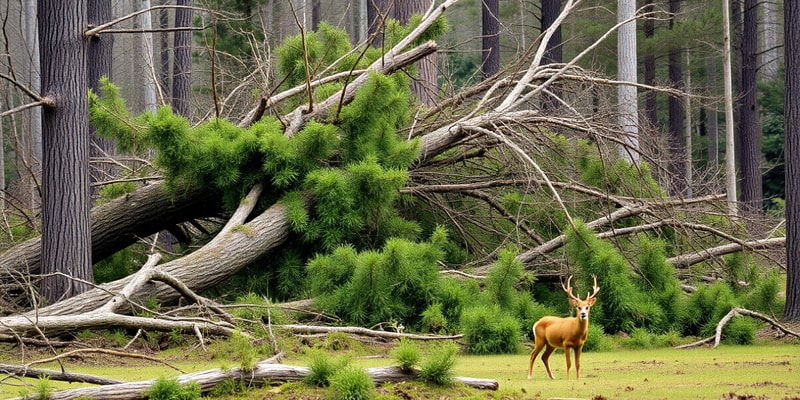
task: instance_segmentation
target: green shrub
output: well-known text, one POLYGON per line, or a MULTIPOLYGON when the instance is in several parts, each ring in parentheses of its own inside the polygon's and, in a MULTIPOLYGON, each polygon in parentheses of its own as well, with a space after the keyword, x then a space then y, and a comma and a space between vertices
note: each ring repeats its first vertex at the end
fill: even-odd
POLYGON ((349 365, 337 370, 330 378, 330 387, 334 390, 336 398, 342 400, 364 400, 373 398, 375 394, 375 385, 371 378, 364 369, 349 365))
POLYGON ((745 307, 749 309, 775 315, 779 315, 783 313, 785 299, 779 294, 782 289, 780 276, 776 271, 769 274, 766 278, 757 280, 751 290, 747 293, 745 307))
POLYGON ((185 385, 181 385, 175 378, 159 377, 155 382, 144 394, 149 400, 192 400, 199 399, 201 395, 201 390, 200 385, 196 382, 191 382, 185 385))
POLYGON ((391 356, 402 370, 407 371, 411 370, 417 366, 421 358, 421 351, 411 340, 405 339, 401 339, 397 347, 391 350, 391 356))
POLYGON ((719 320, 733 308, 736 307, 736 299, 729 285, 725 282, 720 281, 713 284, 699 287, 689 298, 686 309, 685 318, 683 325, 683 334, 689 336, 709 336, 714 334, 719 320))
POLYGON ((443 313, 441 303, 436 303, 429 306, 422 314, 421 326, 423 332, 439 333, 444 332, 447 325, 447 320, 443 313))
POLYGON ((456 355, 458 348, 456 344, 452 343, 438 346, 432 350, 428 358, 423 362, 419 376, 420 379, 425 382, 440 385, 450 385, 453 381, 453 369, 455 365, 456 355))
POLYGON ((748 317, 739 316, 730 320, 723 329, 722 337, 722 341, 727 344, 747 345, 755 343, 755 333, 759 326, 753 319, 748 317))
POLYGON ((609 337, 604 334, 602 325, 590 323, 586 341, 584 342, 583 351, 606 351, 610 350, 614 347, 613 342, 609 337))
POLYGON ((320 387, 328 387, 331 383, 331 378, 335 372, 347 366, 349 360, 344 358, 340 359, 335 359, 325 352, 321 351, 317 351, 312 354, 311 361, 309 365, 309 374, 304 378, 304 382, 310 385, 320 387))
POLYGON ((467 309, 462 313, 461 325, 468 352, 472 354, 501 354, 508 353, 513 354, 519 352, 521 339, 519 321, 494 305, 478 305, 467 309))

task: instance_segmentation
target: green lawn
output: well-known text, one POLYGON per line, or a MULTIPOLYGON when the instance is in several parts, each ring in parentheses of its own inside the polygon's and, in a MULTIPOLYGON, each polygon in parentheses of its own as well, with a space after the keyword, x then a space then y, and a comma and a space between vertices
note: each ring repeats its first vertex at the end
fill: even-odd
MULTIPOLYGON (((667 349, 649 350, 621 350, 605 352, 586 352, 582 359, 582 379, 576 382, 573 374, 570 380, 565 379, 564 353, 558 352, 551 357, 550 365, 557 380, 549 380, 539 359, 534 366, 533 380, 526 379, 529 354, 500 356, 458 356, 455 375, 498 380, 501 389, 496 392, 473 390, 438 389, 427 391, 416 384, 394 389, 381 389, 379 399, 401 399, 399 392, 411 393, 412 398, 446 397, 450 399, 464 398, 525 399, 567 398, 602 399, 719 399, 732 393, 741 396, 749 395, 759 399, 800 399, 800 344, 761 344, 750 346, 721 346, 717 349, 701 348, 682 350, 667 349)), ((69 361, 65 364, 68 371, 86 373, 127 380, 141 380, 165 375, 172 376, 179 373, 162 365, 139 360, 120 361, 121 365, 107 365, 107 361, 94 363, 88 355, 76 365, 69 361)), ((253 398, 288 399, 297 398, 296 390, 308 391, 306 395, 327 398, 330 393, 319 389, 309 390, 302 385, 294 384, 278 389, 264 389, 230 398, 242 399, 253 398)), ((160 356, 187 372, 220 367, 223 362, 207 358, 193 361, 180 353, 166 353, 160 356)), ((0 384, 0 398, 16 397, 19 393, 16 380, 3 380, 0 384)), ((357 358, 353 361, 364 367, 392 365, 389 358, 357 358)), ((307 360, 291 353, 284 363, 304 366, 307 360)), ((68 388, 77 385, 52 382, 55 387, 68 388)), ((6 353, 2 362, 13 362, 6 353)), ((46 368, 58 368, 51 365, 46 368)))

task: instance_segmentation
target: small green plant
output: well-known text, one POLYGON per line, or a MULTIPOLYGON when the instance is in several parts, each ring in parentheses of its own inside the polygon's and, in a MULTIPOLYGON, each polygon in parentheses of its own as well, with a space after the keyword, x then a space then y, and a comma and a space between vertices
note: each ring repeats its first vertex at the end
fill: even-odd
POLYGON ((455 364, 458 348, 455 343, 448 343, 432 349, 431 354, 422 364, 419 377, 422 381, 438 385, 448 385, 452 383, 454 375, 453 370, 455 364))
POLYGON ((252 346, 248 337, 237 331, 235 331, 231 337, 230 340, 232 347, 234 357, 238 358, 240 362, 240 366, 243 371, 252 371, 256 364, 256 349, 252 346))
POLYGON ((330 385, 331 378, 336 371, 346 367, 349 362, 347 358, 335 359, 325 352, 321 351, 315 351, 312 355, 309 367, 310 369, 309 373, 303 381, 310 385, 320 387, 326 387, 330 385))
POLYGON ((49 399, 53 391, 53 388, 50 381, 49 376, 43 375, 38 378, 34 389, 36 393, 31 393, 31 389, 26 387, 26 388, 21 389, 19 393, 21 398, 28 399, 45 400, 49 399))
POLYGON ((391 351, 391 355, 394 360, 402 370, 407 371, 411 370, 417 366, 421 358, 421 350, 410 340, 404 338, 400 340, 400 344, 391 351))
POLYGON ((440 303, 436 303, 429 306, 422 314, 422 321, 421 319, 422 328, 428 332, 437 333, 444 331, 447 325, 447 320, 443 312, 442 306, 440 303))
POLYGON ((143 394, 150 400, 192 400, 199 399, 201 395, 201 388, 197 382, 191 382, 184 385, 178 382, 176 378, 162 377, 156 379, 155 383, 143 394))
POLYGON ((331 388, 334 390, 336 399, 343 400, 367 400, 373 398, 375 394, 375 385, 371 378, 363 368, 348 366, 341 368, 332 375, 330 379, 331 388))

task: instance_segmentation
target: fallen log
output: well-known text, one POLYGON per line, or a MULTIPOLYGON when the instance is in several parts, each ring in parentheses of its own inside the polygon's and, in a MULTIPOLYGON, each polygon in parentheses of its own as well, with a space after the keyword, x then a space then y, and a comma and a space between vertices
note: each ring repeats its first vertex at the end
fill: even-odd
MULTIPOLYGON (((310 373, 310 368, 305 367, 277 364, 269 360, 258 363, 252 370, 247 371, 240 368, 226 369, 214 369, 181 375, 175 378, 180 384, 197 383, 200 387, 202 392, 207 392, 224 381, 230 380, 241 381, 250 386, 260 386, 301 381, 310 373)), ((130 382, 100 386, 71 389, 55 392, 48 397, 49 400, 65 400, 76 399, 81 397, 111 400, 128 400, 145 399, 144 393, 155 383, 155 379, 142 381, 130 382)), ((365 369, 375 384, 402 382, 417 379, 419 371, 404 371, 397 367, 377 367, 365 369)), ((497 390, 500 386, 496 380, 464 377, 455 377, 455 382, 479 389, 497 390)))

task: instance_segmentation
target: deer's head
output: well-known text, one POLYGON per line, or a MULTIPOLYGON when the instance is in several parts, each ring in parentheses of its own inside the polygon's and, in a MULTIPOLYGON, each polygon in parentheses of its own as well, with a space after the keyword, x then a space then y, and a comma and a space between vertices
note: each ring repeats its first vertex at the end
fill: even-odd
POLYGON ((587 298, 583 300, 573 294, 570 284, 572 276, 569 276, 565 287, 562 282, 562 288, 568 295, 572 306, 576 308, 579 320, 585 321, 589 319, 589 314, 590 308, 596 303, 596 296, 599 291, 596 276, 593 276, 593 293, 587 294, 587 298))

